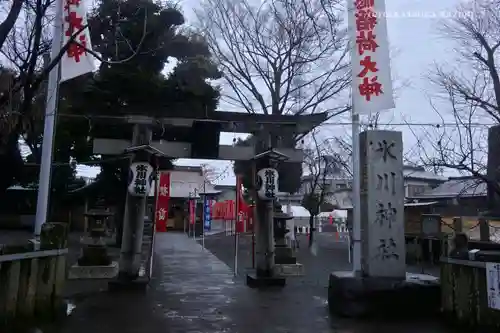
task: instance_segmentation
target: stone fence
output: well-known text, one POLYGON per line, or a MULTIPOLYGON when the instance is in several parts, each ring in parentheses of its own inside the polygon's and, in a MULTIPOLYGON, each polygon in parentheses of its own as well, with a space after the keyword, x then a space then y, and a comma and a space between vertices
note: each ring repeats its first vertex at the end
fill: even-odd
POLYGON ((24 244, 4 246, 0 246, 0 327, 16 320, 51 319, 61 309, 64 283, 66 276, 67 232, 66 224, 59 223, 48 223, 43 226, 40 242, 28 241, 24 244))
POLYGON ((489 308, 488 303, 488 297, 486 269, 486 262, 471 260, 464 260, 444 257, 441 261, 441 291, 442 299, 441 304, 443 313, 449 318, 451 322, 462 326, 488 328, 498 331, 500 330, 500 311, 489 308))

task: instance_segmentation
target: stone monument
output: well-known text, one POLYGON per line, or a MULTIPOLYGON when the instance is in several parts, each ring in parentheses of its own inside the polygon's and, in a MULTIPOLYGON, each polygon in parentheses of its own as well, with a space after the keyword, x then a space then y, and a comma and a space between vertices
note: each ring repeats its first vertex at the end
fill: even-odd
POLYGON ((334 313, 352 317, 379 315, 395 318, 415 314, 422 315, 428 311, 434 313, 440 309, 440 291, 438 279, 427 275, 406 273, 406 255, 404 225, 403 151, 402 132, 373 130, 360 133, 360 153, 361 239, 361 272, 333 272, 330 276, 328 294, 329 309, 334 313))
POLYGON ((488 134, 488 147, 487 170, 487 177, 492 181, 487 184, 488 210, 489 211, 482 214, 494 219, 500 216, 500 204, 499 185, 495 186, 494 184, 499 184, 500 180, 500 125, 489 127, 488 134))
POLYGON ((361 230, 362 270, 363 276, 395 278, 401 280, 405 278, 406 271, 405 264, 404 207, 403 164, 402 160, 403 150, 401 133, 392 131, 365 131, 360 134, 361 155, 360 153, 361 197, 361 230))

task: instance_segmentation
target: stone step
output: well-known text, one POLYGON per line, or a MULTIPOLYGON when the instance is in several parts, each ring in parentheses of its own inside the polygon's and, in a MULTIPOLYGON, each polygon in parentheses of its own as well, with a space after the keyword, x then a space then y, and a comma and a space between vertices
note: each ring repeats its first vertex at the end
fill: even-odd
POLYGON ((298 263, 294 264, 276 264, 274 269, 274 273, 278 276, 282 277, 303 276, 304 274, 304 268, 302 264, 298 263))

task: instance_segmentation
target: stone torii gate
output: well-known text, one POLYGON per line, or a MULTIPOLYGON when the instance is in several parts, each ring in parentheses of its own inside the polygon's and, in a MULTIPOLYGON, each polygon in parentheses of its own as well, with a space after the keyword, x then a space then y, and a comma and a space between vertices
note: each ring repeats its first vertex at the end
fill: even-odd
MULTIPOLYGON (((101 120, 99 125, 103 127, 93 142, 93 153, 103 155, 118 155, 129 154, 131 165, 143 163, 148 166, 151 155, 172 159, 181 158, 253 161, 254 173, 274 167, 277 161, 303 162, 303 150, 296 149, 292 138, 297 135, 307 133, 327 119, 327 113, 308 115, 270 115, 229 112, 214 112, 209 117, 201 118, 184 117, 180 114, 175 117, 162 119, 142 116, 127 116, 119 126, 120 130, 114 131, 106 125, 106 120, 101 120), (220 132, 250 133, 257 137, 256 144, 252 147, 225 145, 219 145, 220 132)), ((123 286, 135 284, 139 281, 139 274, 143 244, 144 220, 147 193, 129 191, 127 195, 123 226, 123 235, 119 269, 118 283, 123 286)), ((276 274, 274 268, 273 209, 274 196, 264 200, 254 190, 257 215, 256 225, 257 253, 256 275, 251 278, 253 284, 265 281, 272 281, 276 274)), ((116 125, 116 117, 109 122, 116 125)))

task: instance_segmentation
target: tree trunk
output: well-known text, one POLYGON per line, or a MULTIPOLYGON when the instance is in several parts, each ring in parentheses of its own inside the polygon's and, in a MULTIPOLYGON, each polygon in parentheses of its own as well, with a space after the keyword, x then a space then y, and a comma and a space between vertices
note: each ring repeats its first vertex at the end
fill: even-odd
POLYGON ((24 0, 14 0, 9 11, 7 16, 4 21, 0 25, 0 47, 1 49, 10 32, 13 28, 19 16, 22 9, 24 0))
POLYGON ((316 217, 311 214, 309 218, 309 244, 308 242, 309 247, 311 247, 313 243, 314 239, 314 218, 316 217))

